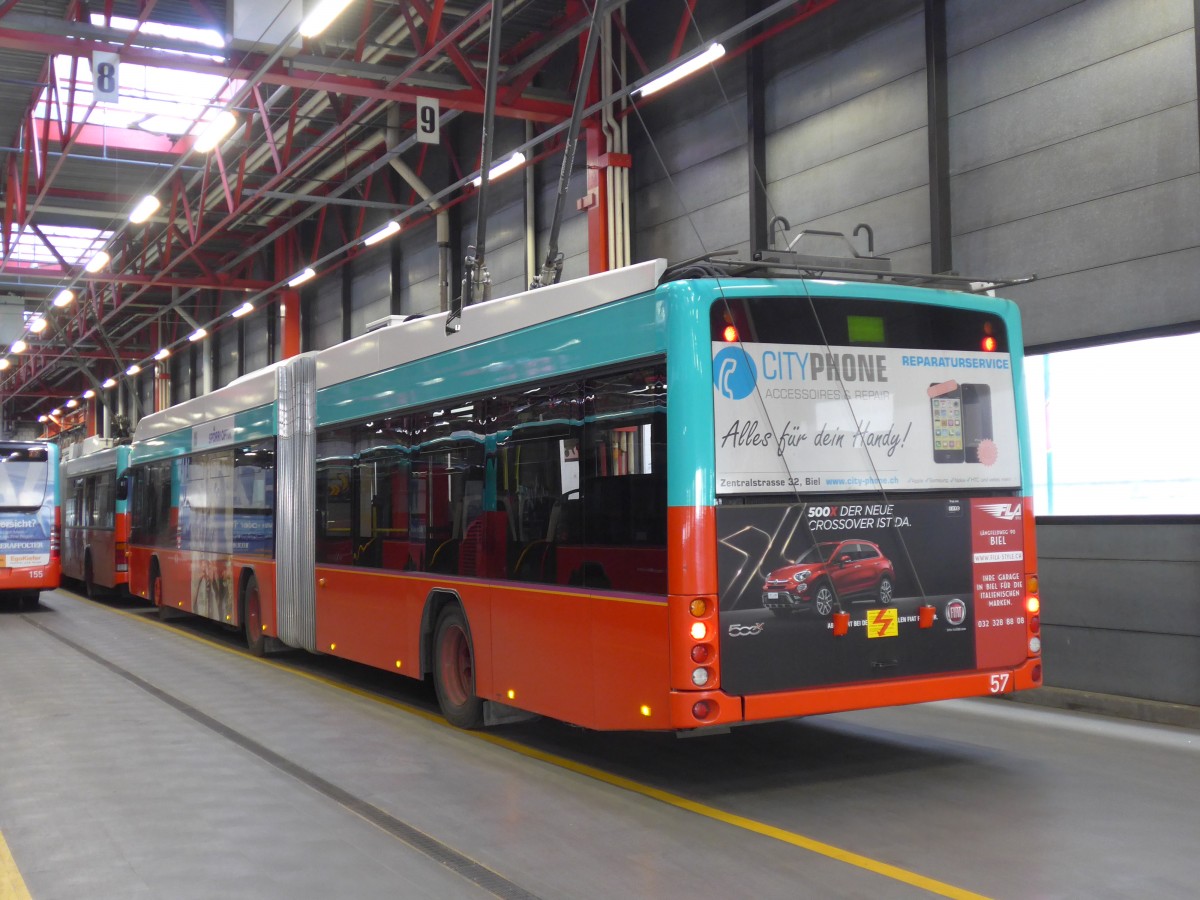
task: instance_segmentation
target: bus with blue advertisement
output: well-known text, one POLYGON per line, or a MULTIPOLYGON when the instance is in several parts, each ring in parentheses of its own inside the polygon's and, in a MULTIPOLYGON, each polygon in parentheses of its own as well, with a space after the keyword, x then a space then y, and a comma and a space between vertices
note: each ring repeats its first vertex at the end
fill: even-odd
POLYGON ((750 722, 950 698, 1009 694, 1041 683, 1040 620, 1019 314, 1014 303, 962 288, 758 264, 694 264, 673 270, 661 259, 466 307, 456 331, 442 314, 395 322, 325 350, 304 353, 138 422, 131 452, 130 589, 169 613, 195 613, 244 631, 252 652, 292 646, 431 681, 448 721, 469 728, 535 713, 597 730, 717 731, 750 722))
POLYGON ((128 539, 129 527, 125 478, 129 455, 129 446, 92 436, 64 450, 61 467, 62 503, 62 576, 82 585, 87 597, 126 593, 128 582, 128 539))
POLYGON ((61 577, 60 540, 59 450, 55 444, 47 442, 0 441, 0 596, 13 598, 23 605, 35 606, 41 591, 57 589, 61 577))

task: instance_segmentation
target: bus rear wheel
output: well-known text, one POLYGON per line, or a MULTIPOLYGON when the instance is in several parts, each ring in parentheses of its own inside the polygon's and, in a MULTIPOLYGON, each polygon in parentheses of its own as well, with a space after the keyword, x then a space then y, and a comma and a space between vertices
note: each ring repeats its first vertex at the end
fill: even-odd
POLYGON ((243 587, 242 618, 248 650, 252 655, 262 657, 265 652, 266 639, 263 633, 261 609, 261 598, 256 576, 250 573, 243 587))
POLYGON ((450 605, 439 614, 434 637, 434 684, 440 707, 446 719, 455 726, 466 729, 479 728, 483 721, 483 702, 475 693, 473 646, 464 613, 458 605, 450 605))

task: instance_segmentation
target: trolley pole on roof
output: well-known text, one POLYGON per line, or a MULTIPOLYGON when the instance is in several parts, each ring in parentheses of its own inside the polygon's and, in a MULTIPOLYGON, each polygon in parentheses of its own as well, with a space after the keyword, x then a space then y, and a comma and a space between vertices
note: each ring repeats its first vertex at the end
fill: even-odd
POLYGON ((502 1, 492 2, 487 71, 486 76, 480 184, 478 198, 476 240, 465 259, 465 266, 461 295, 452 301, 449 315, 446 321, 446 333, 451 334, 460 330, 462 310, 473 303, 487 299, 490 292, 490 277, 485 264, 485 241, 489 176, 492 160, 493 130, 499 65, 502 1))
POLYGON ((565 200, 574 163, 575 154, 586 95, 600 34, 599 24, 604 4, 601 0, 595 0, 593 7, 589 33, 574 100, 572 115, 568 130, 551 227, 546 258, 539 273, 530 285, 531 289, 555 284, 562 278, 563 257, 558 245, 565 200))

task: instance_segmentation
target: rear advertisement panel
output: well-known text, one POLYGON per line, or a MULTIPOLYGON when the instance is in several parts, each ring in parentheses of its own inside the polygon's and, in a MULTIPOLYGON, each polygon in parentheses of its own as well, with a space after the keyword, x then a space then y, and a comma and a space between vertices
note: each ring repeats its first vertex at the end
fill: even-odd
POLYGON ((955 499, 906 497, 883 500, 848 494, 811 503, 720 505, 716 512, 721 619, 722 687, 732 694, 750 694, 956 671, 1015 666, 1026 659, 1021 501, 1012 497, 955 499), (849 633, 834 635, 834 612, 849 613, 849 633), (921 627, 919 607, 933 607, 929 627, 921 627))
POLYGON ((757 343, 712 343, 718 495, 787 493, 792 491, 967 490, 1019 487, 1021 475, 1010 355, 1006 353, 757 343))

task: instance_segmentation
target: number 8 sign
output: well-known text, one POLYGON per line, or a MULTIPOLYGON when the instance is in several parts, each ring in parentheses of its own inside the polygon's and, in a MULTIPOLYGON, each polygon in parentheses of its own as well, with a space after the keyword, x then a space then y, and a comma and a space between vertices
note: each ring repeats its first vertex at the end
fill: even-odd
POLYGON ((119 54, 110 52, 93 51, 92 58, 93 94, 96 101, 115 103, 119 102, 119 54))
POLYGON ((440 122, 439 101, 435 98, 418 97, 417 102, 417 118, 416 135, 418 143, 425 143, 436 144, 440 143, 440 122))

